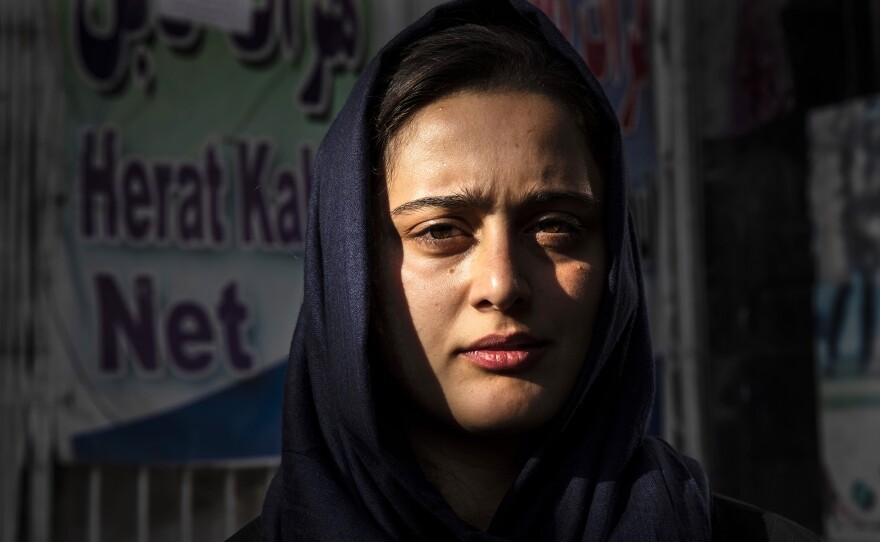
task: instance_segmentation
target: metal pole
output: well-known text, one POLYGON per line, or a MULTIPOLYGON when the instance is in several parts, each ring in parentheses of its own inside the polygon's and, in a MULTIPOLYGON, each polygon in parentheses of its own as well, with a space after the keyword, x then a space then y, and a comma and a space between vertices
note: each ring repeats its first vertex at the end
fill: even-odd
POLYGON ((92 466, 89 471, 88 495, 87 542, 101 542, 101 495, 102 475, 100 467, 92 466))
POLYGON ((180 488, 180 538, 181 542, 192 542, 193 532, 193 516, 192 503, 193 497, 192 476, 192 472, 189 467, 185 467, 181 475, 180 488))
POLYGON ((0 35, 0 83, 3 93, 9 97, 0 111, 0 162, 6 182, 0 184, 0 203, 2 207, 2 227, 0 231, 0 252, 4 269, 0 286, 0 354, 0 429, 3 433, 0 437, 0 512, 0 542, 11 542, 18 539, 18 530, 21 526, 19 496, 21 475, 24 462, 24 395, 21 389, 21 367, 17 362, 14 347, 16 318, 13 293, 15 289, 14 262, 12 251, 15 228, 13 190, 13 181, 15 172, 13 146, 15 136, 12 116, 14 109, 15 56, 13 46, 16 36, 12 2, 0 3, 0 20, 7 21, 7 31, 0 35))
POLYGON ((224 532, 226 537, 231 536, 236 531, 237 523, 237 501, 236 496, 237 492, 236 481, 236 472, 234 468, 226 468, 224 482, 224 532))
POLYGON ((697 261, 699 242, 691 145, 688 103, 686 2, 671 0, 654 0, 652 14, 652 46, 657 122, 660 238, 659 242, 661 323, 658 343, 664 353, 665 367, 665 395, 663 417, 666 438, 683 451, 698 459, 704 459, 701 425, 699 391, 699 338, 698 319, 700 291, 697 261))
POLYGON ((150 484, 149 471, 146 467, 140 466, 137 472, 137 483, 136 518, 137 542, 148 542, 150 529, 150 509, 149 505, 150 501, 150 484))

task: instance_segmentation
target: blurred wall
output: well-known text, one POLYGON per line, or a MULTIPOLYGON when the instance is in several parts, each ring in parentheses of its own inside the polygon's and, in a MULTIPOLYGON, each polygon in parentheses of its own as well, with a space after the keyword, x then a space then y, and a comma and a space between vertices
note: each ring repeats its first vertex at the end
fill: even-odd
MULTIPOLYGON (((814 252, 815 232, 809 206, 810 152, 807 121, 811 110, 878 92, 880 29, 877 4, 869 1, 799 0, 768 2, 690 1, 690 79, 694 149, 703 225, 701 249, 704 268, 706 336, 703 378, 707 457, 715 490, 781 513, 820 533, 829 514, 826 474, 821 465, 820 399, 816 350, 818 330, 813 296, 817 286, 817 257, 828 257, 814 252)), ((878 532, 870 528, 861 534, 869 539, 878 532)))

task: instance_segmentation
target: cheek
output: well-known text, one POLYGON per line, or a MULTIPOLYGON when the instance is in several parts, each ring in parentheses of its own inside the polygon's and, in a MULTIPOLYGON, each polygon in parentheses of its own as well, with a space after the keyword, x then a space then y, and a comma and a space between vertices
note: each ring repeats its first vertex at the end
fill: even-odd
POLYGON ((597 290, 597 280, 601 280, 601 276, 597 276, 594 266, 584 263, 579 262, 558 270, 556 277, 567 296, 583 305, 587 308, 587 302, 595 290, 597 290))
POLYGON ((382 315, 379 325, 382 338, 390 348, 394 362, 403 373, 416 373, 422 375, 429 361, 442 353, 448 333, 448 325, 455 315, 455 305, 450 294, 458 278, 457 272, 450 273, 448 266, 439 266, 434 262, 412 257, 398 241, 383 248, 377 267, 378 313, 382 315))
POLYGON ((381 361, 392 377, 398 390, 431 416, 441 420, 452 420, 441 383, 448 366, 446 361, 448 329, 452 316, 449 311, 448 294, 448 285, 451 280, 448 269, 440 273, 428 266, 415 264, 412 260, 408 260, 403 250, 397 252, 397 257, 384 259, 377 267, 382 293, 377 312, 381 315, 379 326, 379 336, 384 354, 381 361))
POLYGON ((604 282, 605 266, 605 258, 599 246, 584 257, 554 262, 555 279, 567 296, 573 299, 583 300, 592 295, 595 291, 600 290, 604 282))
POLYGON ((408 257, 405 253, 400 270, 400 277, 403 293, 415 326, 420 336, 426 337, 444 329, 460 308, 460 298, 458 294, 462 289, 463 277, 460 266, 435 260, 415 257, 408 257))
POLYGON ((595 321, 604 285, 606 270, 605 259, 603 255, 586 261, 571 261, 555 267, 555 279, 559 286, 561 298, 556 301, 558 308, 566 307, 567 309, 555 311, 557 317, 563 319, 560 325, 572 324, 578 328, 578 333, 582 338, 583 326, 585 322, 591 331, 595 321))

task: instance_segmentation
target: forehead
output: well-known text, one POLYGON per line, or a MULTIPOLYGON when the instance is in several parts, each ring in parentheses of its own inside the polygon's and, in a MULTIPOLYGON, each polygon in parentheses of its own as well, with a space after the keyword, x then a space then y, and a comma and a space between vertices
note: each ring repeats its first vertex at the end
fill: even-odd
POLYGON ((601 178, 585 135, 565 106, 553 99, 534 93, 506 92, 479 93, 463 92, 432 102, 417 112, 392 140, 386 159, 385 170, 390 207, 410 199, 453 192, 489 193, 508 198, 546 188, 581 192, 599 198, 601 189, 601 178))

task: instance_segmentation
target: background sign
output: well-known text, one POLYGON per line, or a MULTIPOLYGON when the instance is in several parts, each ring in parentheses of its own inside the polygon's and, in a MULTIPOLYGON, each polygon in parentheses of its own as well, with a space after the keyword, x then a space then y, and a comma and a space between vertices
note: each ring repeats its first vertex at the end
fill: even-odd
POLYGON ((67 99, 68 196, 63 217, 65 294, 62 309, 68 357, 78 382, 61 426, 64 458, 93 461, 167 462, 277 456, 283 365, 302 294, 302 254, 311 166, 317 145, 350 88, 365 57, 368 23, 363 7, 355 0, 324 2, 199 2, 200 11, 189 10, 185 1, 74 1, 63 3, 59 12, 65 46, 65 79, 67 99))

